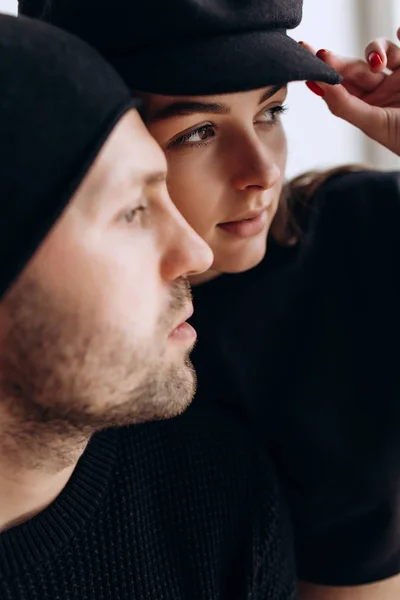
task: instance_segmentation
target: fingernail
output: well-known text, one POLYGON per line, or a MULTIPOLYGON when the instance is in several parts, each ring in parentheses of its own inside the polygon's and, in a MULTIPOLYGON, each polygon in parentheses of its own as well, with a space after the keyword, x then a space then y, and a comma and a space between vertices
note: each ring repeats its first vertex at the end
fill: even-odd
POLYGON ((324 59, 324 57, 328 52, 328 50, 324 49, 320 49, 316 54, 317 57, 321 59, 324 59))
POLYGON ((325 91, 316 83, 312 81, 306 81, 306 84, 307 86, 312 92, 321 97, 324 97, 325 93, 325 91))
POLYGON ((297 43, 303 46, 306 44, 302 41, 300 41, 297 43))
POLYGON ((382 65, 383 63, 383 61, 381 57, 378 53, 374 51, 369 54, 368 59, 369 64, 372 68, 376 68, 382 65))

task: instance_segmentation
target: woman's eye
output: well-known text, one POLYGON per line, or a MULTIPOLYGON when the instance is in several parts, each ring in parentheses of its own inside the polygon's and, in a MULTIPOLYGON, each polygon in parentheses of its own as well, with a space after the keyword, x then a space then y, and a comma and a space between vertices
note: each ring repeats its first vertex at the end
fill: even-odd
POLYGON ((275 123, 279 121, 281 116, 287 109, 287 107, 282 105, 277 106, 265 109, 257 118, 257 122, 266 123, 275 123))
POLYGON ((169 143, 169 147, 176 146, 190 145, 201 144, 216 135, 214 126, 207 124, 209 125, 204 125, 187 133, 177 137, 169 143))
POLYGON ((196 142, 203 141, 215 135, 215 133, 212 127, 210 126, 204 126, 194 131, 189 134, 187 140, 189 140, 193 142, 196 142))

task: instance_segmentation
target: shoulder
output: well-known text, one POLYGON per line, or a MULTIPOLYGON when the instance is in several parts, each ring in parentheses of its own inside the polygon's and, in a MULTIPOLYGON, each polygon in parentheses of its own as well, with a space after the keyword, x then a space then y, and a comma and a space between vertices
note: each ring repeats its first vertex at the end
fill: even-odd
POLYGON ((398 224, 400 217, 400 172, 384 172, 364 170, 356 171, 337 172, 317 188, 310 200, 309 208, 304 229, 305 239, 311 239, 313 243, 330 244, 334 241, 337 247, 338 240, 346 246, 362 245, 382 242, 382 248, 393 243, 398 234, 398 224))
POLYGON ((353 171, 337 171, 330 177, 315 192, 315 196, 325 196, 329 197, 337 194, 357 201, 368 198, 373 198, 384 190, 388 191, 392 195, 399 198, 400 194, 400 172, 388 172, 369 170, 355 170, 353 171))
POLYGON ((311 206, 319 211, 326 210, 339 214, 338 210, 345 209, 348 214, 365 215, 372 210, 376 214, 377 209, 390 208, 400 211, 400 172, 386 172, 367 170, 338 172, 329 178, 315 191, 311 201, 311 206))

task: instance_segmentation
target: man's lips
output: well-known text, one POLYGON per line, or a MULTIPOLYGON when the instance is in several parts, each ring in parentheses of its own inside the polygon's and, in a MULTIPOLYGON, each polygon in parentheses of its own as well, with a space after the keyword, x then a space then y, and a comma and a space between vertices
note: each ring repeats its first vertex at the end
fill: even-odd
POLYGON ((169 339, 180 342, 183 342, 192 344, 196 341, 197 335, 195 330, 187 321, 193 314, 194 311, 192 303, 187 309, 183 317, 181 317, 179 321, 169 335, 169 339))
POLYGON ((185 311, 183 315, 177 323, 174 328, 175 329, 186 322, 187 321, 192 317, 194 312, 194 308, 192 303, 190 303, 190 305, 186 307, 185 311))

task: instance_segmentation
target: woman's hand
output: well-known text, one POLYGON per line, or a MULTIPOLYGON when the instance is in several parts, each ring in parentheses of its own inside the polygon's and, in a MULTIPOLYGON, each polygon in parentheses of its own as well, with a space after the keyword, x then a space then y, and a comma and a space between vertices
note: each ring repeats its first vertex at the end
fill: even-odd
MULTIPOLYGON (((315 93, 323 97, 332 113, 356 126, 368 136, 400 156, 400 47, 395 43, 383 38, 378 38, 366 46, 365 53, 366 61, 344 58, 330 51, 320 50, 316 53, 319 58, 334 68, 343 78, 342 84, 333 86, 318 82, 307 82, 308 87, 315 93)), ((314 53, 312 48, 306 44, 302 44, 314 53)), ((396 34, 400 40, 400 27, 396 34)))

